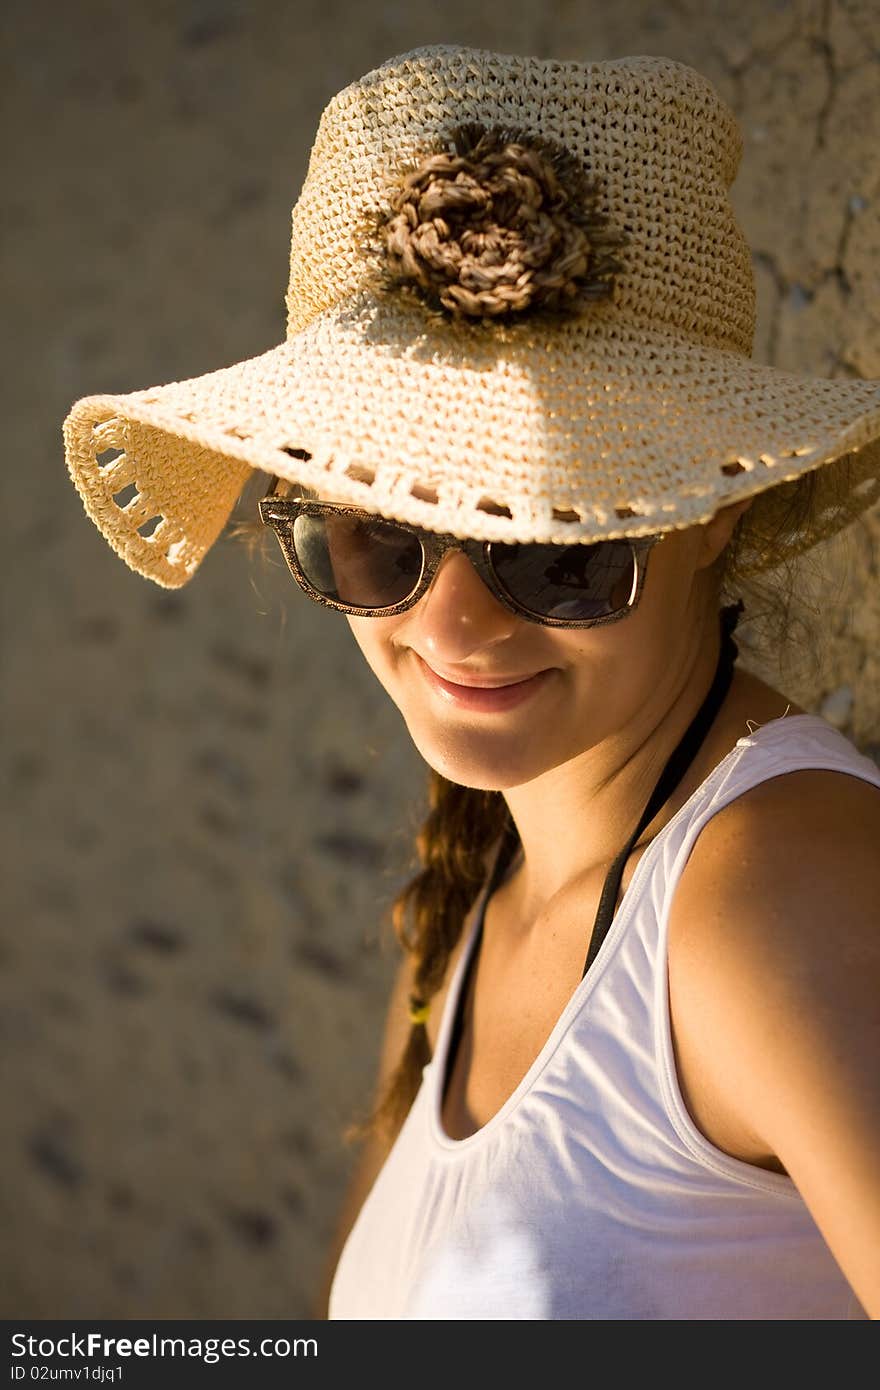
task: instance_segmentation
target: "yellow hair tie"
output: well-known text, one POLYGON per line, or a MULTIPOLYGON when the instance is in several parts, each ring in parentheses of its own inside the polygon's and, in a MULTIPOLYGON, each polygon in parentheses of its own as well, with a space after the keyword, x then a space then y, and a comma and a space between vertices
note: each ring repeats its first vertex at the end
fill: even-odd
POLYGON ((412 1024, 417 1025, 423 1025, 427 1020, 430 1010, 430 1002, 425 1002, 415 995, 411 995, 409 1001, 409 1008, 408 1015, 412 1024))

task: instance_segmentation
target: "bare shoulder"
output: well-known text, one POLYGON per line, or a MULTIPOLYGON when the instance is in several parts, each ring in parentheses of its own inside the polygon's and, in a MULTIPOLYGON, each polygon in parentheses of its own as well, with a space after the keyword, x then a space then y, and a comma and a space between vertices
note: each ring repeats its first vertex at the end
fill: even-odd
POLYGON ((848 1279, 873 1317, 880 1311, 880 1197, 875 1178, 880 1155, 880 1071, 876 1063, 880 1034, 880 787, 848 773, 802 769, 765 781, 720 810, 701 831, 676 889, 669 922, 669 989, 676 1055, 697 1099, 697 1122, 737 1157, 790 1174, 848 1279))
POLYGON ((880 786, 848 772, 819 769, 800 769, 769 778, 743 793, 713 816, 701 831, 682 879, 693 890, 723 881, 728 891, 750 896, 751 875, 761 875, 762 886, 775 896, 799 895, 804 885, 824 883, 828 892, 845 885, 848 893, 876 883, 880 844, 880 786))
POLYGON ((801 768, 766 780, 738 797, 710 819, 698 837, 677 888, 671 916, 670 951, 679 966, 723 965, 735 973, 722 978, 758 977, 767 968, 804 979, 812 966, 819 970, 824 996, 833 983, 849 978, 856 958, 880 956, 880 787, 848 772, 801 768))

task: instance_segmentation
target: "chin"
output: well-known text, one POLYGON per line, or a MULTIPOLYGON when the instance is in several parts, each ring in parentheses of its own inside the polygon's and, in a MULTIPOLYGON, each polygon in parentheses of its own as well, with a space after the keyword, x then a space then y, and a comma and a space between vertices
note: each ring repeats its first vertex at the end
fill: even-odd
POLYGON ((431 768, 449 781, 477 790, 503 792, 532 780, 554 764, 536 757, 537 750, 525 745, 521 735, 517 739, 511 735, 490 737, 487 732, 474 728, 455 731, 419 728, 407 720, 407 726, 417 750, 431 768))

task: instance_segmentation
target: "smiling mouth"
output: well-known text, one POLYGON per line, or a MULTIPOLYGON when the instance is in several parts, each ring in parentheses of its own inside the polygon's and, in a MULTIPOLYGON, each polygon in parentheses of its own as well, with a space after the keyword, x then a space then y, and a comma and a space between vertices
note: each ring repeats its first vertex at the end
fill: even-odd
POLYGON ((453 681, 438 673, 415 652, 422 676, 431 691, 443 701, 462 710, 490 713, 510 710, 531 698, 545 683, 553 673, 553 668, 548 668, 528 676, 518 676, 504 681, 484 679, 482 684, 453 681))
POLYGON ((442 673, 425 663, 436 677, 448 684, 456 685, 464 689, 499 689, 524 683, 544 673, 542 671, 535 672, 524 675, 512 675, 505 677, 483 677, 475 676, 465 680, 442 673))

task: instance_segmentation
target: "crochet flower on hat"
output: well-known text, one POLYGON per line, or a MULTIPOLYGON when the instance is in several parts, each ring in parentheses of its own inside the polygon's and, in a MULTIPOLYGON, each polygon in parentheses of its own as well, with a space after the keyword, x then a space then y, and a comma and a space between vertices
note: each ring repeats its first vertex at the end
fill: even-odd
POLYGON ((627 240, 597 208, 598 187, 575 158, 550 138, 472 122, 453 129, 445 148, 431 152, 389 189, 389 205, 370 220, 368 246, 373 262, 373 286, 380 294, 402 293, 457 321, 495 320, 538 310, 578 313, 612 293, 615 273, 623 268, 612 252, 627 240))

